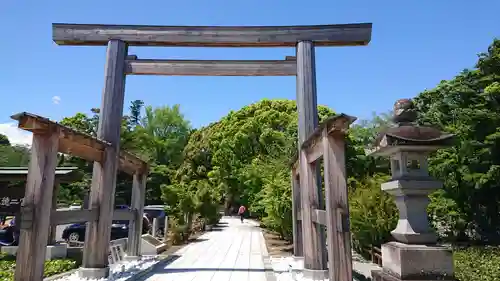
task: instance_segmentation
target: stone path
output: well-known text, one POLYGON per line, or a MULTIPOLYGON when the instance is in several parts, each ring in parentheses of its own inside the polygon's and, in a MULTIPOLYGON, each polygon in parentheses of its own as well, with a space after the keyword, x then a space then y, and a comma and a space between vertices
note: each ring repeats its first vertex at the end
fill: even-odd
POLYGON ((180 256, 164 268, 157 270, 149 275, 143 280, 148 281, 256 281, 267 281, 263 256, 267 256, 267 251, 262 233, 255 223, 251 221, 246 221, 242 224, 239 219, 234 218, 224 217, 221 221, 220 227, 215 228, 214 230, 203 235, 195 242, 191 243, 174 254, 180 256))

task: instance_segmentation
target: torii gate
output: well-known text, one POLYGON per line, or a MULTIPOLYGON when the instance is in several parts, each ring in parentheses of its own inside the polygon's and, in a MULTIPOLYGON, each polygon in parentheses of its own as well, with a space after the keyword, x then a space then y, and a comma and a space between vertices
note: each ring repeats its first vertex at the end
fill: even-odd
MULTIPOLYGON (((98 137, 114 145, 119 143, 120 135, 120 125, 123 109, 126 75, 166 75, 203 76, 297 76, 297 104, 299 119, 299 148, 313 132, 318 125, 315 61, 315 46, 362 46, 370 43, 372 23, 298 26, 158 26, 124 25, 67 24, 55 23, 53 27, 53 41, 59 45, 68 45, 107 46, 107 54, 105 70, 105 80, 102 99, 101 114, 103 129, 98 137), (144 60, 128 54, 128 46, 236 47, 296 47, 296 59, 258 61, 238 60, 211 61, 203 60, 144 60)), ((304 254, 304 265, 306 270, 326 270, 326 260, 324 234, 319 224, 313 223, 314 210, 321 206, 321 184, 316 184, 320 187, 304 186, 293 190, 294 198, 299 194, 302 199, 301 225, 299 224, 297 200, 294 199, 294 248, 296 257, 304 254)), ((91 198, 92 208, 99 210, 99 221, 90 223, 85 245, 92 245, 91 241, 99 241, 103 246, 86 252, 83 261, 83 268, 98 270, 107 268, 106 244, 109 239, 103 238, 108 235, 112 213, 106 206, 110 205, 114 197, 116 169, 112 166, 94 166, 94 175, 98 175, 103 179, 102 186, 109 192, 101 195, 97 198, 91 198)), ((322 183, 319 177, 316 183, 322 183)))

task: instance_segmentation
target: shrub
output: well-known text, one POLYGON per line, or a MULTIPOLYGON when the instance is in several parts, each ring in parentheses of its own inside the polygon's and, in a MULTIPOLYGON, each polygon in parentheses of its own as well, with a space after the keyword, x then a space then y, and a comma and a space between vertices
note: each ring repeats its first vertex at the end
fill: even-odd
POLYGON ((351 187, 351 191, 349 195, 350 215, 353 248, 360 254, 364 254, 366 249, 372 245, 378 246, 390 239, 391 235, 390 233, 396 226, 398 218, 398 212, 393 199, 390 195, 384 192, 380 189, 380 185, 387 180, 385 177, 373 177, 360 182, 354 181, 350 181, 351 187))
POLYGON ((500 247, 471 247, 469 248, 458 248, 454 250, 455 273, 456 278, 460 281, 495 281, 500 280, 500 247))
POLYGON ((447 197, 445 190, 438 190, 430 195, 430 203, 427 209, 429 216, 429 220, 432 226, 434 227, 438 234, 440 239, 445 242, 459 242, 469 240, 466 234, 468 225, 464 214, 460 210, 456 202, 452 199, 447 197))
POLYGON ((170 240, 173 245, 180 245, 184 243, 189 240, 190 231, 189 226, 186 224, 180 224, 177 220, 173 219, 170 224, 170 230, 171 228, 170 236, 170 240))
MULTIPOLYGON (((53 259, 45 262, 44 271, 44 277, 47 277, 62 273, 74 269, 78 267, 77 261, 70 259, 53 259)), ((0 253, 0 281, 9 281, 14 280, 14 276, 16 264, 16 257, 5 253, 0 253)))
POLYGON ((45 262, 44 275, 46 277, 62 273, 77 268, 78 266, 75 260, 67 259, 53 259, 55 260, 50 260, 45 262))

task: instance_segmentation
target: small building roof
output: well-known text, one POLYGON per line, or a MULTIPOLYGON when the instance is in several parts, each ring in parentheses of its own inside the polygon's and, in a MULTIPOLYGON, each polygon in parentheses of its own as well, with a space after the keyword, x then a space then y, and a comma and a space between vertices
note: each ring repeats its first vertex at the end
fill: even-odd
MULTIPOLYGON (((22 180, 26 180, 28 173, 28 167, 0 167, 0 182, 22 180)), ((80 178, 77 172, 78 168, 76 167, 56 167, 55 178, 61 182, 70 182, 78 180, 80 178)))

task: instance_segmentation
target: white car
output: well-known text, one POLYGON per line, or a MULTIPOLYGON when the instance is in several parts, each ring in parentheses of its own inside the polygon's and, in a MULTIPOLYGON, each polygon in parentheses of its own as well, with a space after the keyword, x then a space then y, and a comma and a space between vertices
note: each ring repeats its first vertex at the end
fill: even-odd
POLYGON ((73 204, 69 207, 69 210, 80 210, 82 208, 81 205, 75 203, 73 204))

